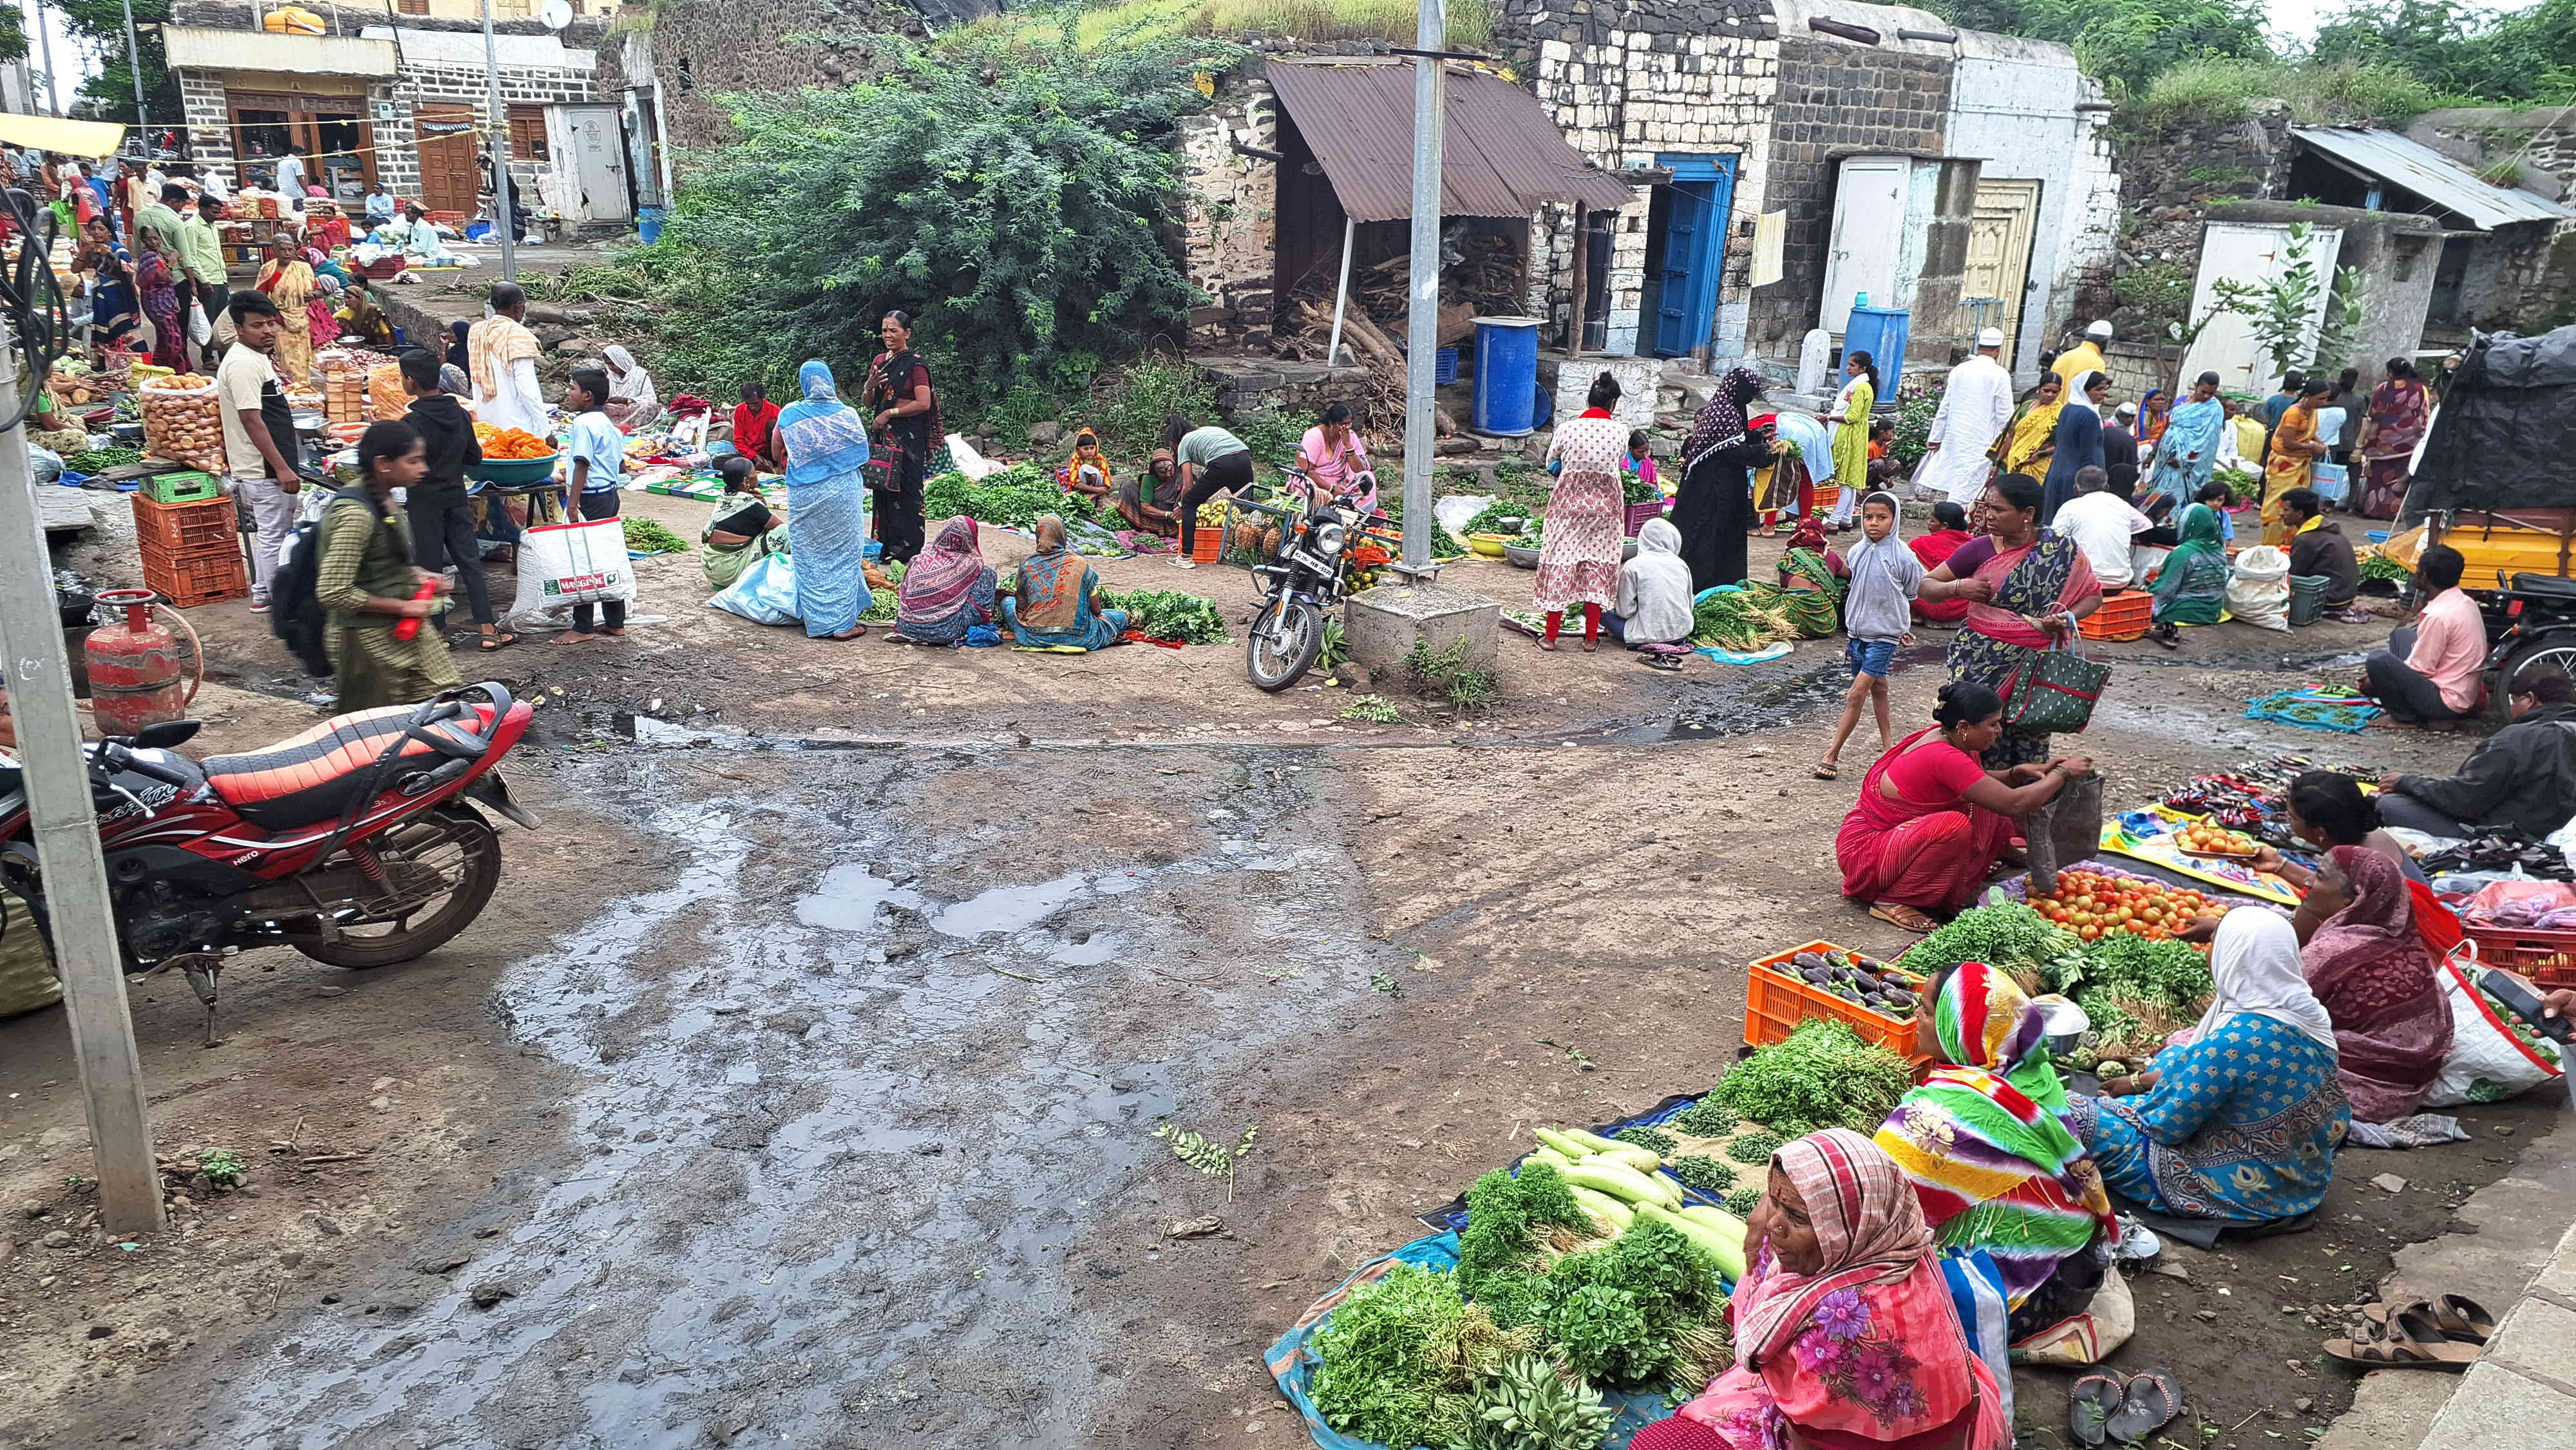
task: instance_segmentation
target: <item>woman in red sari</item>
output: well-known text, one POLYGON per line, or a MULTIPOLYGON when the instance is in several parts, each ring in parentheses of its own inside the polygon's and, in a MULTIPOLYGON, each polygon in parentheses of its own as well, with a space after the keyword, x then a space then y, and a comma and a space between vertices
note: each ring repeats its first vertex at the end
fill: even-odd
POLYGON ((1953 914, 1972 899, 2016 834, 2019 818, 2092 770, 2089 758, 2075 757, 1990 771, 1978 759, 2001 733, 2002 701, 1991 688, 1962 679, 1941 688, 1933 725, 1901 740, 1871 767, 1837 837, 1837 853, 1846 898, 1870 903, 1870 914, 1912 932, 1929 932, 1936 923, 1928 913, 1953 914))
MULTIPOLYGON (((1927 572, 1942 567, 1958 549, 1976 537, 1968 528, 1967 512, 1962 504, 1945 499, 1931 505, 1931 518, 1938 527, 1907 542, 1927 572)), ((1971 607, 1964 597, 1934 601, 1918 599, 1912 603, 1912 617, 1919 623, 1956 626, 1971 607)))
POLYGON ((2387 379, 2369 396, 2366 419, 2356 444, 2364 456, 2365 470, 2356 511, 2368 517, 2386 519, 2396 517, 2411 480, 2412 453, 2430 424, 2430 402, 2426 387, 2410 360, 2393 357, 2386 365, 2387 379))
POLYGON ((2453 1019, 2434 962, 2416 928, 2408 885, 2400 868, 2386 856, 2365 846, 2334 846, 2310 884, 2292 921, 2302 942, 2303 976, 2333 1023, 2339 1075, 2355 1121, 2385 1124, 2419 1111, 2453 1043, 2453 1019))

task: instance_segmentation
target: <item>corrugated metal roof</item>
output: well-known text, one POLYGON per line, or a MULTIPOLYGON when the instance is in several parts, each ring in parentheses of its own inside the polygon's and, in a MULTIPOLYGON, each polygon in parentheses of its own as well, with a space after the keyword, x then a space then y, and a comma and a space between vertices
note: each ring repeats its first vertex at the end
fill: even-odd
POLYGON ((2293 126, 2292 133, 2303 142, 2351 166, 2393 184, 2486 229, 2519 223, 2576 219, 2576 211, 2523 190, 2494 186, 2435 150, 2400 134, 2378 129, 2361 127, 2293 126))
MULTIPOLYGON (((1533 97, 1499 76, 1453 66, 1447 78, 1442 177, 1444 215, 1527 217, 1545 204, 1577 202, 1593 210, 1617 210, 1634 198, 1630 185, 1594 166, 1568 144, 1552 119, 1533 97)), ((1322 167, 1346 213, 1358 221, 1387 221, 1411 216, 1414 80, 1411 63, 1340 58, 1327 61, 1272 62, 1266 76, 1322 167)))

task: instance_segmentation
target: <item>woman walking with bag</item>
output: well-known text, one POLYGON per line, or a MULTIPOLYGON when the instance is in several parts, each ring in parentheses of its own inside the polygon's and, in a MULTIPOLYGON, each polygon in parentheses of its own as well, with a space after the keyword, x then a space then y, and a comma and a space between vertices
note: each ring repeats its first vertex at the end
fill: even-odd
MULTIPOLYGON (((1947 653, 1952 680, 1970 680, 1994 690, 2010 709, 2013 677, 2042 652, 2071 639, 2079 622, 2100 608, 2102 593, 2080 548, 2071 539, 2040 527, 2038 520, 2044 497, 2041 485, 2024 474, 1998 476, 1979 505, 1986 533, 1962 546, 1920 586, 1924 599, 1966 598, 1971 605, 1947 653)), ((2046 733, 2014 733, 2007 718, 2007 730, 1982 752, 1982 762, 1989 771, 2051 759, 2046 733)))
POLYGON ((907 312, 887 311, 881 322, 881 337, 887 349, 873 360, 863 394, 863 406, 887 439, 888 473, 876 486, 877 533, 885 559, 909 563, 924 545, 924 492, 928 463, 945 432, 928 363, 912 348, 912 320, 907 312))

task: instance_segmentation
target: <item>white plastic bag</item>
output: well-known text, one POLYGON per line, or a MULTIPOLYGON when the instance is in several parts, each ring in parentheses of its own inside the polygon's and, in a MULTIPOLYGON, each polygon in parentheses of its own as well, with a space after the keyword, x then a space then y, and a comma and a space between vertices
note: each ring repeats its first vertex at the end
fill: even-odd
POLYGON ((2274 545, 2253 545, 2236 556, 2226 592, 2227 609, 2240 621, 2271 630, 2287 632, 2290 591, 2287 582, 2289 563, 2286 553, 2274 545))
POLYGON ((633 599, 635 592, 633 571, 627 555, 622 520, 611 519, 536 526, 523 531, 518 564, 519 589, 512 614, 537 614, 570 605, 633 599))
POLYGON ((2563 1075, 2556 1044, 2540 1037, 2536 1046, 2515 1034, 2495 1005, 2475 989, 2466 973, 2477 968, 2474 942, 2466 942, 2438 967, 2438 977, 2448 1000, 2453 1024, 2453 1044, 2424 1103, 2431 1108, 2502 1101, 2563 1075))
POLYGON ((792 558, 783 554, 766 554, 748 564, 735 582, 709 599, 709 605, 761 624, 777 626, 799 623, 792 558))
POLYGON ((192 344, 202 347, 209 342, 213 334, 212 326, 202 302, 191 302, 186 327, 187 336, 192 344))

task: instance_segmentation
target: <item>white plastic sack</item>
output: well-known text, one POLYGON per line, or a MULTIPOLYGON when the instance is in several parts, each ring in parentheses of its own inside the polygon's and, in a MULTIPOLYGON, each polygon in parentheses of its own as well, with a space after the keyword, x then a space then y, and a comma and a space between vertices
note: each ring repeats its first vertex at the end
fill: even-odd
POLYGON ((1480 495, 1455 495, 1434 501, 1434 515, 1441 527, 1463 543, 1466 526, 1496 500, 1496 496, 1480 495))
POLYGON ((2472 986, 2465 970, 2476 970, 2475 943, 2466 942, 2437 968, 2449 1004, 2453 1023, 2453 1044, 2424 1103, 2438 1107, 2502 1101, 2563 1075, 2557 1044, 2535 1035, 2538 1046, 2516 1035, 2499 1009, 2472 986))
POLYGON ((708 605, 764 625, 791 625, 799 622, 792 558, 783 554, 766 554, 747 565, 735 583, 711 597, 708 605))
POLYGON ((971 480, 978 480, 1003 470, 1005 465, 988 460, 972 447, 963 434, 949 434, 944 438, 957 470, 971 480))
POLYGON ((2237 620, 2267 629, 2287 632, 2289 625, 2287 617, 2290 594, 2287 582, 2289 563, 2286 553, 2274 545, 2253 545, 2236 556, 2226 592, 2227 607, 2237 620))
POLYGON ((209 342, 213 334, 212 324, 202 303, 191 301, 185 330, 191 343, 200 347, 209 342))
POLYGON ((535 526, 522 532, 518 565, 518 591, 512 614, 543 613, 560 607, 588 603, 631 600, 635 593, 634 575, 627 554, 622 520, 613 519, 535 526))

